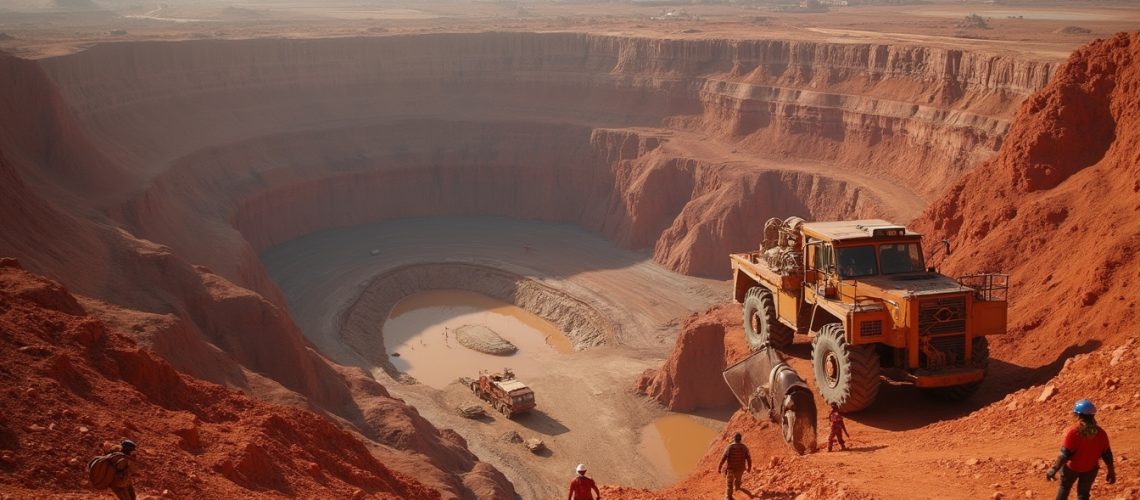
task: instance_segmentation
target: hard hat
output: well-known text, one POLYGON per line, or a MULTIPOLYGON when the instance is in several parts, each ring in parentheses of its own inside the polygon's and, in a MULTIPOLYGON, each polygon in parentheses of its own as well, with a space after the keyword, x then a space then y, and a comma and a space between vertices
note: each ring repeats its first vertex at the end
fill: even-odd
POLYGON ((137 444, 130 440, 123 440, 120 445, 124 452, 130 452, 137 448, 137 444))
POLYGON ((1076 402, 1072 411, 1077 414, 1090 415, 1096 415, 1096 410, 1095 405, 1089 400, 1085 399, 1076 402))
POLYGON ((580 473, 581 472, 585 472, 587 469, 585 465, 583 464, 578 464, 576 468, 576 471, 580 473))

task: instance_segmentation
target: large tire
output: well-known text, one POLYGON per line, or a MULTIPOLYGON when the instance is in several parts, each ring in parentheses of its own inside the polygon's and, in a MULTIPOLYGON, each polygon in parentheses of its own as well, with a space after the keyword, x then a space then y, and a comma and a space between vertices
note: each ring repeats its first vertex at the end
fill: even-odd
POLYGON ((747 293, 743 305, 743 323, 746 340, 751 350, 756 351, 766 344, 770 344, 773 348, 782 349, 791 345, 794 337, 794 331, 781 323, 777 319, 773 297, 770 291, 762 287, 752 287, 747 293))
POLYGON ((873 346, 853 346, 846 343, 843 326, 839 322, 824 325, 813 341, 812 357, 813 369, 820 395, 829 405, 837 404, 841 412, 855 412, 867 407, 877 398, 880 382, 880 362, 873 346))
MULTIPOLYGON (((978 391, 984 379, 982 380, 960 385, 945 387, 926 389, 925 392, 929 395, 935 398, 946 401, 959 401, 968 398, 978 391)), ((990 356, 987 338, 983 337, 975 337, 972 342, 972 348, 974 364, 983 367, 987 372, 990 356)))
POLYGON ((810 424, 801 420, 807 417, 801 417, 791 410, 785 410, 781 423, 782 431, 784 435, 784 440, 800 455, 804 455, 806 452, 811 451, 814 444, 814 436, 806 436, 807 433, 805 427, 810 424))

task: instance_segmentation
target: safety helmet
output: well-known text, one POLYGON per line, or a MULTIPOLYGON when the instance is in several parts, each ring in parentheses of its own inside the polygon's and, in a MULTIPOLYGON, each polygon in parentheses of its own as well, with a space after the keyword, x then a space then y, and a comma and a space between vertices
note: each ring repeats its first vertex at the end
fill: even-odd
POLYGON ((120 445, 122 450, 127 453, 133 452, 137 447, 136 443, 130 440, 123 440, 120 445))
POLYGON ((586 466, 583 464, 578 464, 576 468, 576 472, 580 472, 578 473, 584 472, 587 470, 586 466))
POLYGON ((1088 415, 1096 415, 1096 410, 1095 406, 1090 400, 1085 399, 1078 401, 1074 404, 1073 412, 1077 414, 1088 415))

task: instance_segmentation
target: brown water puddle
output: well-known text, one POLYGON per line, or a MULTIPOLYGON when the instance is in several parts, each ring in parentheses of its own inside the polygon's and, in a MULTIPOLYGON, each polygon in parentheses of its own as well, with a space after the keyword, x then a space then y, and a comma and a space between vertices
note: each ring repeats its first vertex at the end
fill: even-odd
POLYGON ((693 470, 699 461, 706 454, 711 443, 719 434, 719 430, 706 426, 690 415, 678 414, 671 414, 660 418, 642 429, 640 448, 641 454, 657 467, 663 474, 675 481, 683 477, 693 470))
POLYGON ((384 345, 389 354, 400 354, 389 358, 395 367, 431 387, 443 388, 461 376, 475 377, 480 370, 498 371, 505 367, 511 367, 521 380, 544 373, 543 365, 563 358, 573 351, 569 341, 555 325, 519 307, 482 294, 458 290, 438 290, 417 293, 406 297, 394 306, 383 328, 384 345), (518 352, 509 356, 495 356, 468 349, 459 344, 454 337, 454 330, 465 325, 484 325, 518 347, 518 352))

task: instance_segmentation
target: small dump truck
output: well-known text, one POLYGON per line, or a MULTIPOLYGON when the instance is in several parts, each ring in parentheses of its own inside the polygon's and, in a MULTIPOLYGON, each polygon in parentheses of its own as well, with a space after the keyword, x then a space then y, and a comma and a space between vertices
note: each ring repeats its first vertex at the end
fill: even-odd
POLYGON ((468 386, 476 396, 490 404, 494 410, 509 418, 532 409, 536 406, 534 392, 527 385, 516 379, 514 373, 508 367, 500 373, 488 373, 482 370, 478 379, 464 377, 460 378, 460 382, 468 386))
MULTIPOLYGON (((1006 333, 1008 275, 989 273, 952 278, 940 274, 926 262, 933 256, 923 253, 921 235, 881 219, 808 223, 796 216, 784 220, 773 218, 765 224, 763 241, 758 251, 730 255, 735 301, 742 303, 746 342, 755 350, 767 345, 780 349, 789 346, 797 333, 812 336, 812 363, 818 391, 827 404, 837 404, 843 412, 858 411, 870 405, 877 397, 882 376, 914 385, 944 399, 959 399, 973 394, 985 376, 989 357, 987 335, 1006 333)), ((949 242, 943 241, 940 250, 949 255, 949 242)))

